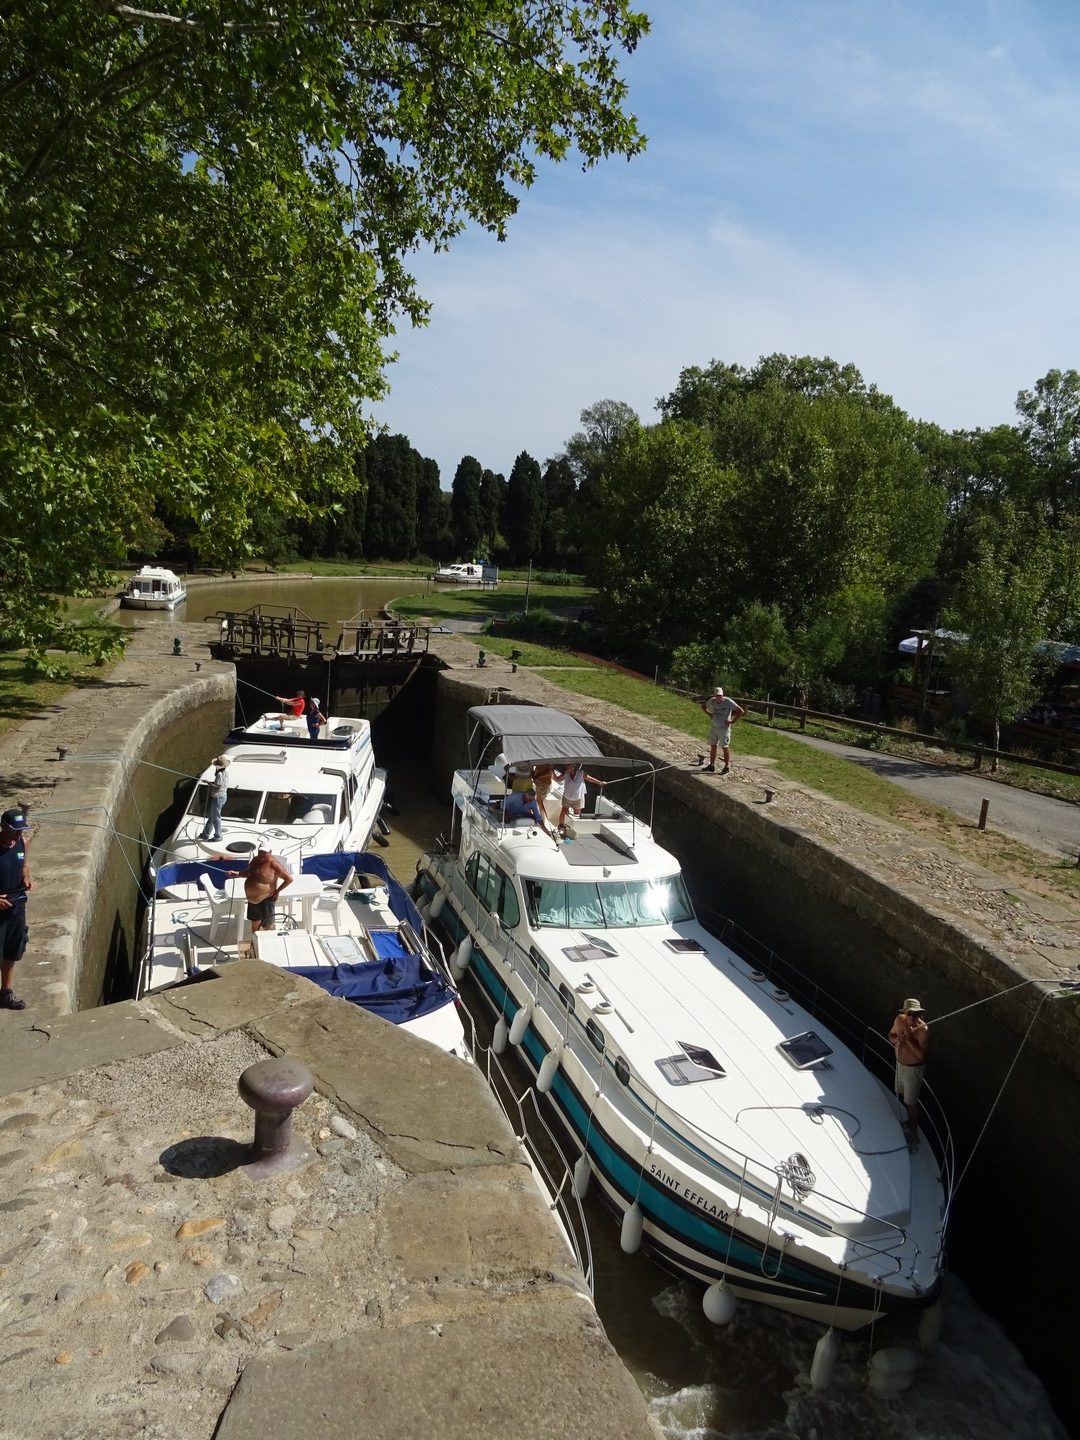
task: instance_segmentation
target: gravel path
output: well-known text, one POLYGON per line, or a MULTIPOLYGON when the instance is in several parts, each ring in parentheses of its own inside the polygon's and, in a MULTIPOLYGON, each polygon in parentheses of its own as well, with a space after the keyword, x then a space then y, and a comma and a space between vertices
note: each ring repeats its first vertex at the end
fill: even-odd
POLYGON ((1058 856, 1076 855, 1080 849, 1080 807, 1076 803, 1033 793, 991 780, 986 774, 888 754, 792 732, 785 732, 790 738, 847 759, 870 770, 924 800, 944 806, 970 822, 977 823, 983 798, 989 800, 988 827, 1058 856))

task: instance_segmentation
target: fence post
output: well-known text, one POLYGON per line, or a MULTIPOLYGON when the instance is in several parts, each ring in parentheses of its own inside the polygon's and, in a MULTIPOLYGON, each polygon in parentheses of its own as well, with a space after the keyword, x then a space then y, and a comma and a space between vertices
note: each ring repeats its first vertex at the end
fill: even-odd
POLYGON ((989 805, 988 799, 982 799, 978 827, 980 831, 985 831, 989 805))
POLYGON ((975 753, 973 767, 976 770, 980 770, 982 763, 982 746, 976 748, 975 753))
POLYGON ((805 707, 801 710, 800 717, 800 730, 805 732, 806 724, 806 710, 805 707))

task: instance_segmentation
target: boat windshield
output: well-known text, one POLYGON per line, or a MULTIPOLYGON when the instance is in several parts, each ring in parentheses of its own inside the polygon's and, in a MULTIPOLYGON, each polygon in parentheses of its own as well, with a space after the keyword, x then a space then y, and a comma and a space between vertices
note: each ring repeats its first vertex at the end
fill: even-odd
POLYGON ((530 923, 533 928, 622 928, 677 923, 694 919, 693 912, 681 876, 677 874, 653 880, 582 882, 524 880, 530 923))
MULTIPOLYGON (((333 793, 267 792, 239 787, 229 788, 222 812, 222 819, 270 825, 294 825, 299 823, 328 824, 336 820, 336 797, 333 793)), ((195 816, 206 816, 209 812, 209 785, 202 781, 198 787, 188 813, 195 816)))

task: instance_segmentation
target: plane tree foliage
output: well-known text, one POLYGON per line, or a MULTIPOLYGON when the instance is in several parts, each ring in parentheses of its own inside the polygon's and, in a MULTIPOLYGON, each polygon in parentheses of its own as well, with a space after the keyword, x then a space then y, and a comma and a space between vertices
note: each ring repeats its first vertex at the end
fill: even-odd
POLYGON ((246 557, 255 515, 309 516, 355 488, 365 405, 384 392, 384 368, 395 323, 423 321, 426 308, 408 272, 408 256, 421 244, 442 248, 470 221, 501 237, 539 163, 577 155, 583 165, 642 148, 618 66, 648 27, 624 0, 583 0, 572 7, 501 0, 330 1, 269 7, 246 0, 193 0, 143 9, 116 1, 24 0, 5 12, 0 81, 0 640, 40 645, 56 637, 48 593, 96 586, 152 517, 188 531, 200 556, 227 565, 246 557))

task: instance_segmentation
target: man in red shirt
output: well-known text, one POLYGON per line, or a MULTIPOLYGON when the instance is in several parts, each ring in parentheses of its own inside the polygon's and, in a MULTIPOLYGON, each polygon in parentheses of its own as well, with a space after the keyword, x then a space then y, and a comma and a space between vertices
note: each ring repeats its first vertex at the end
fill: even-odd
POLYGON ((888 1038, 896 1053, 895 1092, 906 1108, 907 1122, 904 1128, 909 1144, 914 1145, 917 1141, 919 1113, 918 1098, 923 1078, 928 1044, 928 1028, 920 1001, 914 997, 905 1000, 893 1023, 888 1038))
POLYGON ((298 690, 293 697, 274 696, 274 697, 296 717, 303 717, 306 707, 306 698, 304 690, 298 690))

